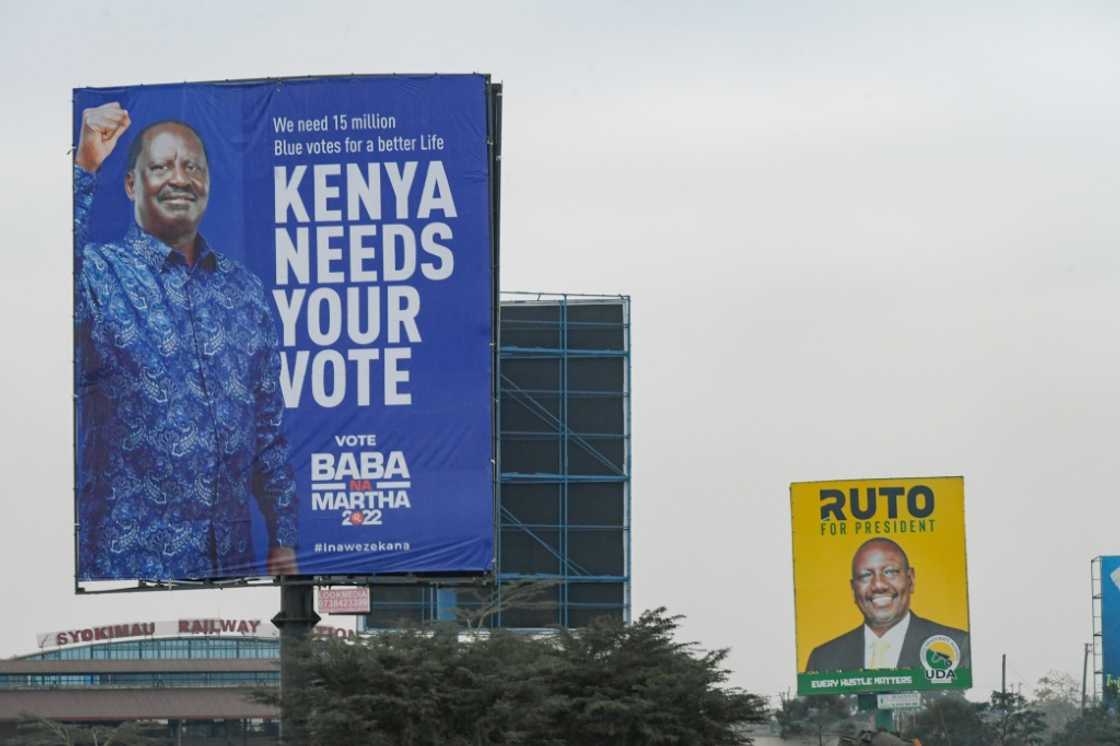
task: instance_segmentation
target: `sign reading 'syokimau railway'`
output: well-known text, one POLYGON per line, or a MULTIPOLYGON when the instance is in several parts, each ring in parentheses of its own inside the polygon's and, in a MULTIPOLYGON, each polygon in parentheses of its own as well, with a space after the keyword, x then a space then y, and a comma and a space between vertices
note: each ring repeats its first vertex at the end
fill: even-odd
MULTIPOLYGON (((229 618, 201 618, 155 621, 135 621, 123 623, 84 627, 37 634, 36 639, 38 649, 52 649, 92 643, 101 643, 125 638, 203 636, 242 637, 279 637, 279 631, 270 622, 257 619, 229 618)), ((312 632, 318 636, 355 637, 355 630, 322 625, 317 625, 312 632)))

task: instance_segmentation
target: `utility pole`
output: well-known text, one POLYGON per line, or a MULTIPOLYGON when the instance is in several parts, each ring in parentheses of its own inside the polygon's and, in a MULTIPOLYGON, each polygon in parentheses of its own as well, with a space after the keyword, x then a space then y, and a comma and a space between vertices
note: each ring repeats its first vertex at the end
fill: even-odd
POLYGON ((1006 673, 1007 655, 1002 653, 1002 663, 1001 668, 1002 672, 1001 677, 1001 695, 1006 699, 1006 673))
POLYGON ((1089 660, 1092 648, 1090 643, 1085 643, 1084 646, 1083 667, 1082 686, 1081 709, 1082 713, 1085 709, 1087 700, 1087 679, 1089 660))

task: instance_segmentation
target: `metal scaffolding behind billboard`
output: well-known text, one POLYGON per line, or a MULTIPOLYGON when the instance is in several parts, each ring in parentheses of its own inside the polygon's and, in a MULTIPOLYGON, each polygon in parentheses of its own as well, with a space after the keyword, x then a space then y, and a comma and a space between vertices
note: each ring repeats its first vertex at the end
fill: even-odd
POLYGON ((1101 559, 1099 555, 1091 560, 1092 629, 1092 677, 1091 690, 1092 702, 1098 703, 1100 694, 1104 691, 1103 678, 1102 599, 1101 572, 1101 559))
POLYGON ((421 623, 487 613, 481 622, 484 626, 515 628, 579 627, 602 615, 629 621, 631 549, 630 317, 629 296, 616 296, 503 292, 500 307, 497 420, 499 433, 494 585, 486 588, 444 584, 381 585, 373 579, 368 627, 394 627, 404 620, 421 623))
POLYGON ((621 296, 548 295, 503 293, 501 308, 499 371, 499 462, 498 561, 499 593, 511 583, 542 580, 556 583, 542 594, 542 607, 499 610, 497 624, 507 627, 580 626, 601 615, 630 620, 630 348, 629 297, 621 296))

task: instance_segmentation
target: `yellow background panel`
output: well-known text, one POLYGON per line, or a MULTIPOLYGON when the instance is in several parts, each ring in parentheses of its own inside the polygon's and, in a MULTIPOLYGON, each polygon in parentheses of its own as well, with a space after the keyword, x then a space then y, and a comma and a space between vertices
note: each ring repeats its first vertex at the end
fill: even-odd
POLYGON ((796 633, 798 671, 803 673, 812 649, 861 625, 864 621, 853 599, 850 583, 852 557, 860 545, 871 538, 882 537, 896 541, 906 553, 916 576, 910 606, 913 613, 944 625, 969 630, 969 618, 964 524, 964 493, 962 477, 935 477, 927 478, 896 478, 795 483, 791 485, 796 633), (934 491, 933 511, 924 519, 926 531, 899 531, 904 520, 908 529, 919 526, 907 510, 906 492, 896 502, 896 519, 889 519, 887 500, 878 493, 875 515, 865 521, 852 516, 849 490, 859 489, 860 508, 867 509, 868 488, 901 487, 906 491, 923 484, 934 491), (839 490, 847 497, 843 509, 845 521, 821 520, 821 490, 839 490))

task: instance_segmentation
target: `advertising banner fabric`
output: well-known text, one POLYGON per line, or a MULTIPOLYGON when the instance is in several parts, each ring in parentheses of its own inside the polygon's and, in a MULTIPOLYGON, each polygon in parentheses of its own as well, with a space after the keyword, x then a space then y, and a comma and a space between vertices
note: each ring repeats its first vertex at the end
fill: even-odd
POLYGON ((972 686, 962 477, 876 479, 794 483, 791 488, 798 691, 800 695, 962 689, 972 686))
POLYGON ((485 572, 492 566, 494 328, 496 251, 491 84, 485 75, 359 76, 76 89, 74 93, 74 250, 77 573, 79 580, 154 580, 409 572, 485 572))
POLYGON ((1103 691, 1102 695, 1105 702, 1110 705, 1116 704, 1120 690, 1120 556, 1102 556, 1101 561, 1101 637, 1102 655, 1101 659, 1103 691))

